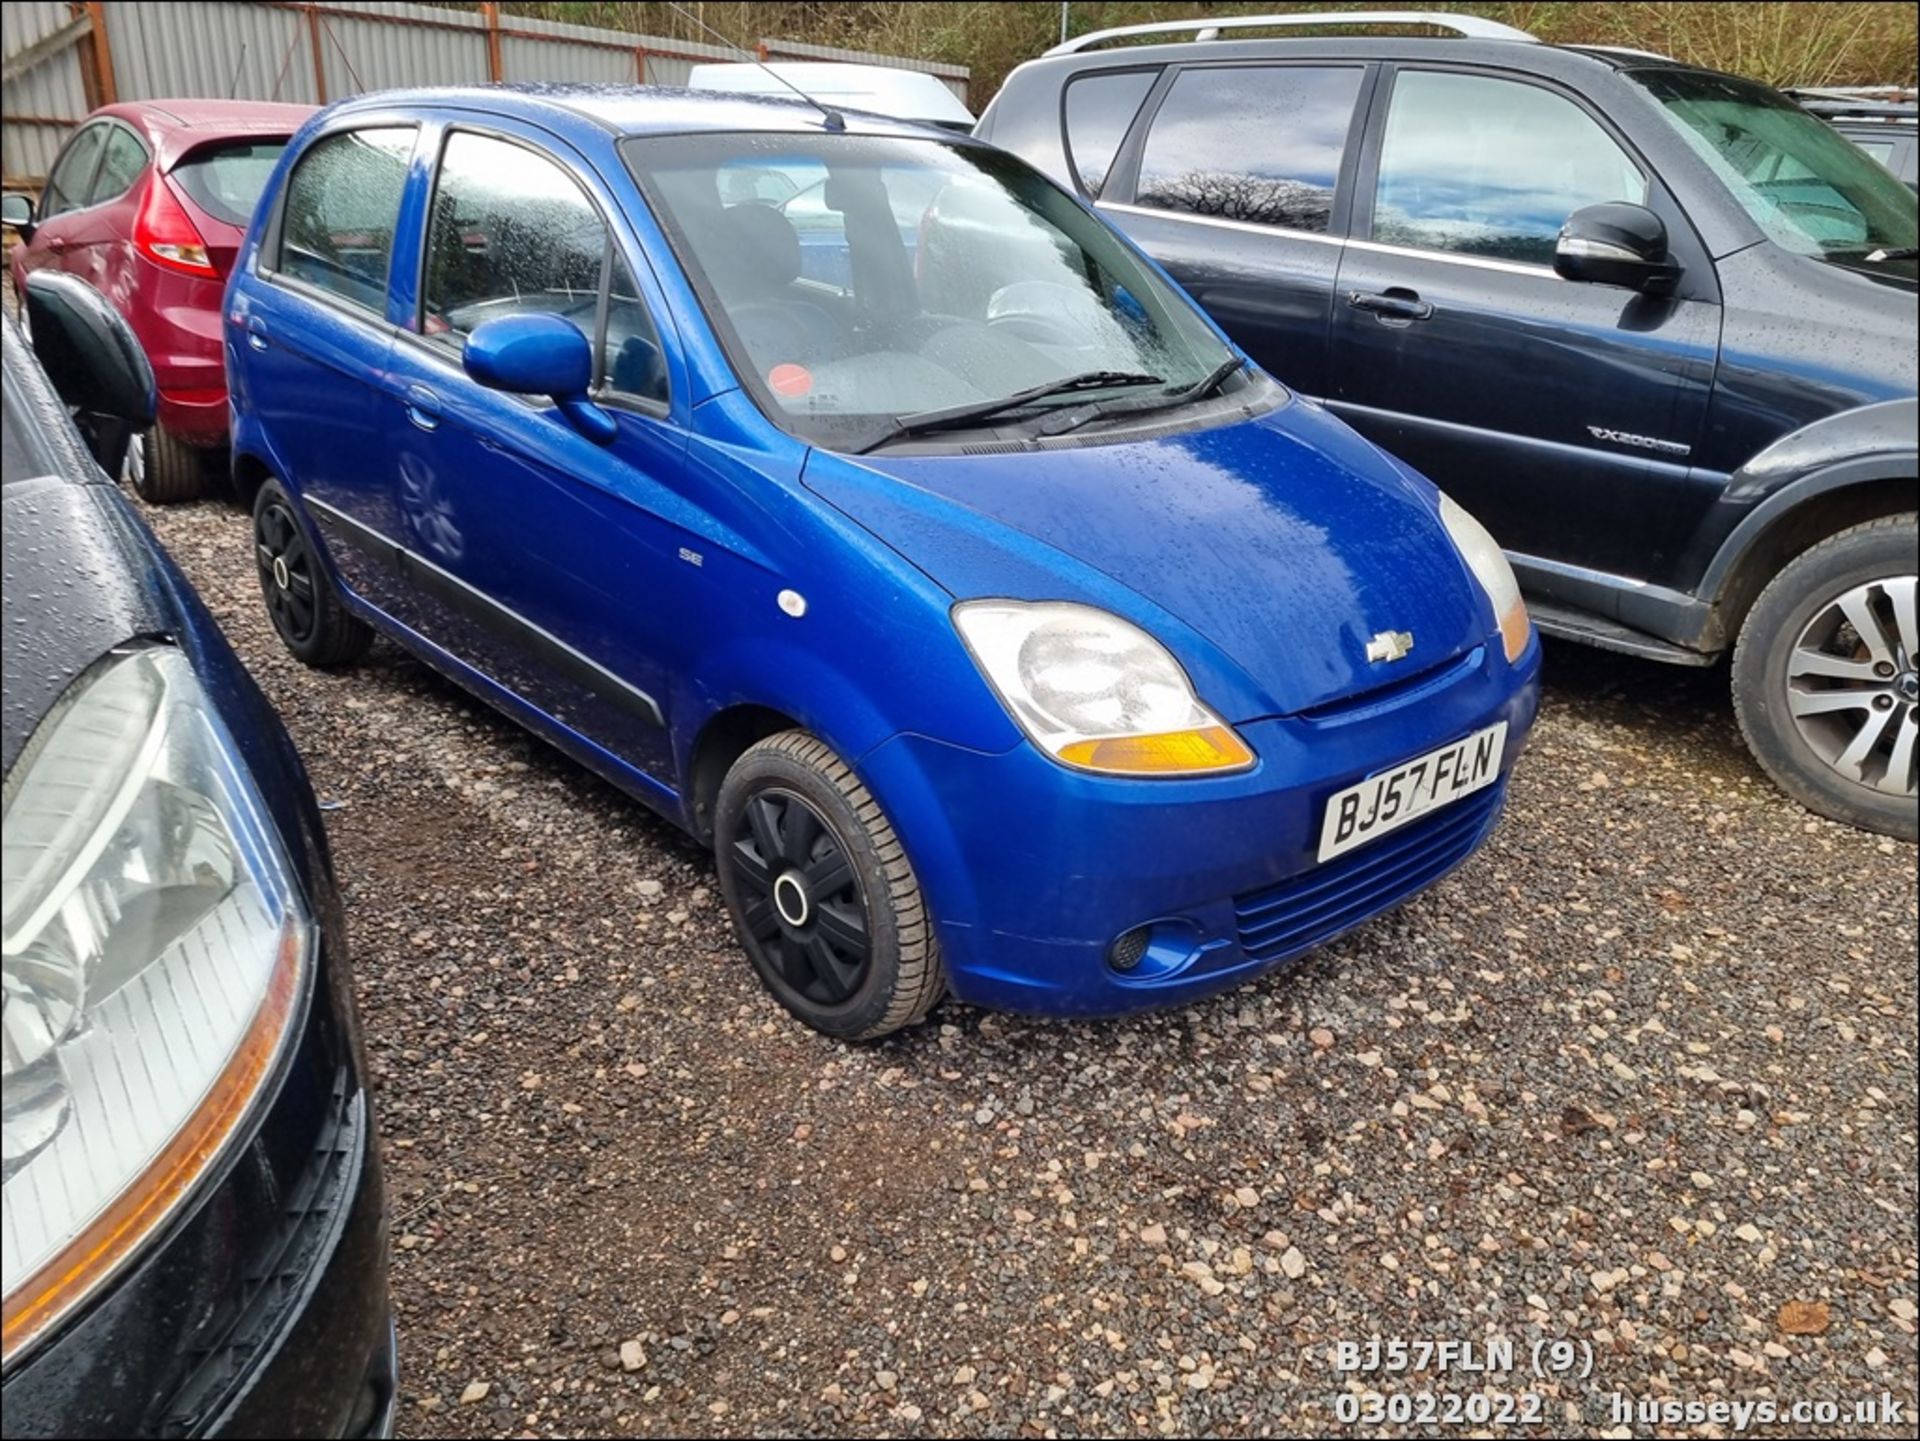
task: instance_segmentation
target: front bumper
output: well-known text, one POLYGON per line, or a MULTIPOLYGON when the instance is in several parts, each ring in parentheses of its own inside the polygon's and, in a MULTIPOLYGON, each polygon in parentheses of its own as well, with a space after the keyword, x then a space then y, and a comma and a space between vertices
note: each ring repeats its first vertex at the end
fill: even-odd
POLYGON ((1487 646, 1406 684, 1322 714, 1262 720, 1237 727, 1259 758, 1252 771, 1208 780, 1124 780, 1068 771, 1026 744, 991 755, 908 734, 890 740, 865 757, 859 768, 900 834, 932 908, 951 989, 963 1001, 993 1008, 1065 1016, 1107 1015, 1184 1002, 1270 970, 1412 896, 1468 857, 1498 821, 1509 774, 1538 710, 1540 647, 1536 639, 1515 665, 1487 646), (1328 797, 1358 780, 1504 719, 1509 728, 1500 782, 1321 867, 1315 862, 1321 819, 1328 797), (1108 963, 1109 948, 1120 934, 1146 925, 1153 939, 1139 965, 1125 974, 1108 963))
POLYGON ((384 1196, 372 1118, 350 1034, 323 984, 314 992, 300 1042, 256 1128, 204 1185, 199 1199, 129 1272, 5 1377, 4 1436, 331 1436, 385 1434, 391 1429, 395 1371, 388 1295, 384 1196))

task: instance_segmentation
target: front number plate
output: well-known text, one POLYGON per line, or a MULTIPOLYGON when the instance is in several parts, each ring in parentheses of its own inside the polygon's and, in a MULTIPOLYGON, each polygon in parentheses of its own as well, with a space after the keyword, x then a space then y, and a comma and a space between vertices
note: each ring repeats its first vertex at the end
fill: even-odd
POLYGON ((1504 721, 1369 778, 1332 796, 1327 803, 1317 859, 1323 863, 1494 783, 1499 775, 1508 726, 1504 721))

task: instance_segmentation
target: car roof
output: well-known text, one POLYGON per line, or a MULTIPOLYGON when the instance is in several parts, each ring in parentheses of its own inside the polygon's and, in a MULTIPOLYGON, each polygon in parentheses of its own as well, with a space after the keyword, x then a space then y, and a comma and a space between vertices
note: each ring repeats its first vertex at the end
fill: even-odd
POLYGON ((102 108, 98 113, 119 116, 153 132, 178 129, 212 132, 254 133, 262 129, 278 129, 290 134, 315 112, 315 107, 302 104, 193 98, 163 98, 116 103, 102 108))
MULTIPOLYGON (((505 84, 477 86, 431 87, 378 92, 338 103, 335 112, 449 107, 481 110, 564 127, 584 122, 601 132, 619 137, 709 133, 821 133, 829 127, 820 109, 797 97, 779 97, 637 85, 505 84)), ((961 140, 965 138, 932 125, 840 107, 831 107, 843 115, 849 133, 961 140)))
POLYGON ((169 169, 189 151, 220 140, 256 137, 289 137, 317 111, 317 107, 300 104, 224 100, 162 99, 120 102, 102 107, 88 119, 104 116, 120 119, 141 134, 159 158, 161 169, 169 169))
POLYGON ((1019 66, 1015 73, 1055 69, 1064 72, 1091 69, 1285 59, 1333 59, 1367 61, 1437 61, 1516 69, 1563 80, 1599 70, 1615 71, 1652 66, 1708 72, 1702 68, 1664 55, 1621 47, 1554 45, 1531 40, 1458 36, 1379 35, 1324 35, 1175 41, 1166 43, 1124 44, 1042 56, 1019 66))

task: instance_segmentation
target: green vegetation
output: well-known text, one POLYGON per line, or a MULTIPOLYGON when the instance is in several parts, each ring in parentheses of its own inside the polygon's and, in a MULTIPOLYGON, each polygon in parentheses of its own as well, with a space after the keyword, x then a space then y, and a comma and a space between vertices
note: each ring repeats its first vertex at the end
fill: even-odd
MULTIPOLYGON (((1916 73, 1916 8, 1904 3, 1677 3, 1673 0, 1620 3, 1562 0, 1558 3, 1423 4, 1418 8, 1472 13, 1518 26, 1549 42, 1614 45, 1645 49, 1775 83, 1834 84, 1914 83, 1916 73)), ((729 39, 749 45, 768 37, 964 64, 973 69, 973 104, 982 106, 1010 69, 1058 41, 1061 8, 1056 4, 933 0, 814 0, 810 3, 689 3, 682 6, 729 39)), ((505 11, 690 40, 711 38, 668 3, 535 3, 504 5, 505 11)), ((1070 9, 1071 34, 1131 23, 1231 14, 1378 8, 1361 4, 1074 3, 1070 9)))

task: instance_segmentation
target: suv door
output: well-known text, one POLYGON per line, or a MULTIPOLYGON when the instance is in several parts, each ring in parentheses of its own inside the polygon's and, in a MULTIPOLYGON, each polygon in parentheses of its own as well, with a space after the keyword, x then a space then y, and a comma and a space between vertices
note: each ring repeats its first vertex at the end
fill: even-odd
POLYGON ((1331 407, 1370 437, 1423 472, 1481 519, 1511 553, 1530 585, 1569 568, 1642 578, 1681 545, 1718 490, 1689 484, 1689 458, 1700 437, 1716 360, 1720 313, 1710 263, 1659 181, 1595 115, 1568 93, 1521 77, 1403 65, 1382 80, 1356 187, 1354 233, 1342 262, 1333 319, 1331 407), (1561 279, 1552 268, 1557 231, 1573 210, 1602 201, 1642 202, 1662 215, 1685 272, 1676 295, 1663 298, 1561 279))
MULTIPOLYGON (((1346 221, 1353 138, 1360 132, 1372 69, 1363 63, 1320 62, 1183 66, 1172 68, 1147 103, 1148 120, 1135 123, 1098 192, 1100 207, 1171 273, 1256 362, 1286 383, 1316 397, 1325 393, 1327 329, 1346 221)), ((1069 128, 1069 153, 1085 184, 1089 144, 1071 131, 1078 91, 1110 73, 1096 72, 1070 80, 1063 109, 1069 128)))
POLYGON ((380 383, 386 466, 406 594, 395 601, 395 617, 548 718, 669 785, 673 774, 667 730, 673 633, 687 634, 690 619, 673 613, 688 561, 673 521, 689 516, 692 504, 674 488, 687 440, 670 418, 674 356, 654 318, 665 313, 642 261, 623 245, 600 202, 583 186, 584 161, 532 135, 456 125, 445 133, 426 216, 417 310, 410 308, 380 383), (466 375, 462 361, 467 335, 490 318, 527 313, 561 314, 596 344, 594 397, 615 413, 619 433, 604 448, 579 432, 548 400, 490 390, 466 375))
MULTIPOLYGON (((323 135, 306 145, 284 182, 256 263, 260 279, 239 278, 230 292, 226 333, 227 367, 236 407, 257 414, 283 476, 315 521, 341 514, 382 531, 396 528, 373 387, 392 345, 387 286, 417 125, 368 123, 323 135)), ((393 575, 355 547, 329 544, 328 557, 349 588, 376 605, 392 599, 393 575)))

